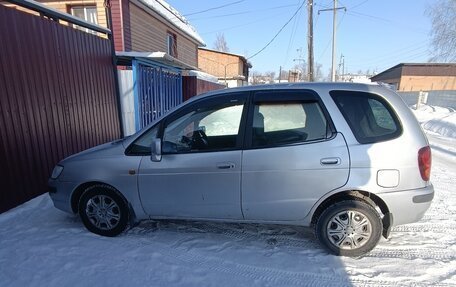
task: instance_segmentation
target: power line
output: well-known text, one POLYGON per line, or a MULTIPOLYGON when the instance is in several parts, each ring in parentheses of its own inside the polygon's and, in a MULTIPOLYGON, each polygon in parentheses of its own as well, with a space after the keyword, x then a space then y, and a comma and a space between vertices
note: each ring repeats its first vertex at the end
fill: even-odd
MULTIPOLYGON (((318 61, 316 62, 320 62, 321 59, 324 55, 329 47, 331 43, 332 39, 330 38, 328 41, 328 42, 325 48, 318 58, 318 61)), ((339 27, 344 19, 346 13, 345 11, 342 15, 341 19, 340 19, 338 24, 337 25, 337 29, 339 29, 339 27)))
MULTIPOLYGON (((347 12, 347 14, 353 16, 374 21, 378 21, 380 22, 387 23, 396 27, 398 26, 402 26, 402 28, 406 28, 408 30, 422 34, 426 34, 429 32, 422 29, 418 29, 422 31, 418 31, 416 27, 409 26, 399 22, 384 18, 355 11, 351 10, 354 8, 350 8, 347 12)), ((326 5, 316 4, 316 5, 321 7, 324 8, 330 8, 330 7, 326 5)))
POLYGON ((294 18, 298 13, 302 7, 303 7, 306 2, 305 0, 303 2, 295 12, 292 16, 280 29, 270 41, 261 49, 248 58, 246 59, 250 59, 256 56, 266 49, 277 37, 282 31, 294 18))
POLYGON ((314 23, 314 29, 316 29, 319 17, 319 16, 318 12, 314 23))
POLYGON ((426 48, 428 44, 425 42, 419 45, 415 45, 403 48, 400 50, 396 50, 386 54, 383 54, 379 56, 371 57, 367 59, 358 59, 353 62, 353 63, 358 64, 373 64, 386 61, 393 59, 397 59, 408 56, 411 53, 419 50, 422 51, 426 48))
POLYGON ((361 6, 362 5, 363 5, 370 0, 365 0, 361 2, 349 8, 349 9, 353 9, 361 6))
MULTIPOLYGON (((271 15, 267 17, 261 18, 254 21, 252 21, 242 24, 224 28, 216 30, 205 32, 199 33, 202 35, 210 34, 214 33, 221 32, 234 29, 241 27, 248 26, 252 24, 264 21, 269 20, 271 19, 271 15)), ((277 16, 287 14, 287 12, 282 12, 284 13, 276 13, 272 16, 277 16)))
MULTIPOLYGON (((392 22, 392 21, 388 19, 383 18, 371 15, 358 12, 347 9, 346 13, 353 16, 364 17, 380 21, 393 23, 392 22)), ((331 7, 329 6, 318 4, 314 4, 317 6, 327 9, 331 9, 331 7)))
MULTIPOLYGON (((301 11, 297 17, 295 19, 292 28, 288 45, 286 52, 285 58, 283 64, 284 67, 286 63, 287 63, 289 55, 290 50, 293 44, 294 44, 294 40, 296 33, 298 25, 297 25, 298 23, 303 10, 301 8, 301 11)), ((299 5, 299 2, 298 3, 299 5)))
MULTIPOLYGON (((415 59, 419 59, 428 54, 428 51, 423 51, 407 56, 409 57, 401 58, 400 62, 403 63, 405 63, 411 61, 415 61, 415 59)), ((385 70, 385 69, 397 64, 397 62, 393 63, 393 64, 385 62, 383 63, 375 66, 382 68, 379 70, 385 70)))
POLYGON ((261 9, 250 10, 244 11, 235 12, 227 14, 223 14, 210 16, 206 17, 194 18, 190 18, 187 20, 192 21, 193 21, 209 19, 225 17, 241 15, 246 14, 254 13, 264 11, 272 10, 290 7, 294 7, 298 5, 296 4, 292 4, 288 5, 283 5, 272 7, 265 8, 261 9))
POLYGON ((214 10, 215 10, 226 7, 240 3, 246 1, 244 0, 238 0, 240 1, 236 1, 228 3, 223 5, 210 8, 200 11, 186 14, 183 16, 187 16, 199 14, 214 10))
MULTIPOLYGON (((375 66, 374 70, 378 69, 381 70, 385 70, 385 69, 394 65, 398 62, 402 63, 410 61, 410 60, 420 58, 428 54, 427 50, 423 51, 418 51, 417 53, 409 54, 405 56, 401 56, 400 58, 397 58, 397 60, 393 58, 375 62, 365 64, 364 62, 362 66, 367 66, 371 67, 375 66)), ((353 66, 354 67, 358 67, 362 65, 360 64, 355 64, 357 63, 349 65, 351 66, 350 70, 354 70, 353 66)))
POLYGON ((331 81, 335 82, 336 80, 336 41, 337 37, 336 37, 338 25, 336 25, 336 20, 337 12, 338 10, 342 10, 346 11, 346 7, 338 7, 338 0, 333 0, 333 8, 322 9, 318 10, 318 13, 323 12, 332 11, 333 15, 333 19, 332 24, 333 24, 332 35, 332 54, 331 75, 331 81))

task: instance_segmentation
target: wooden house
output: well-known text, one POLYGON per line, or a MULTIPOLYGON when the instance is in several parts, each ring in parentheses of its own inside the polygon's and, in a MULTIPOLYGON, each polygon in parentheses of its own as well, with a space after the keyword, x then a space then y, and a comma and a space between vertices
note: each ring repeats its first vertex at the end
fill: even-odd
MULTIPOLYGON (((180 13, 163 0, 112 0, 110 3, 115 47, 116 51, 159 52, 164 52, 173 57, 190 66, 198 67, 198 47, 206 45, 197 32, 180 13)), ((89 22, 108 27, 108 19, 106 11, 104 7, 105 0, 95 0, 91 1, 83 0, 38 0, 42 3, 59 10, 81 18, 89 22)))

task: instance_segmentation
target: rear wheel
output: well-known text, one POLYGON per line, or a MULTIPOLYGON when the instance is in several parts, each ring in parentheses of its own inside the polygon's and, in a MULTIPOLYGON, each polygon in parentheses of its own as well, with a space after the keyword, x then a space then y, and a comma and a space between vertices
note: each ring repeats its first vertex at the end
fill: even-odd
POLYGON ((382 222, 378 213, 373 207, 366 203, 354 200, 345 200, 331 205, 324 210, 318 219, 315 230, 316 235, 320 242, 333 253, 337 255, 348 256, 354 257, 363 255, 373 249, 377 244, 380 239, 382 231, 382 222))
POLYGON ((86 228, 90 231, 97 234, 110 237, 115 236, 123 232, 127 227, 129 219, 129 210, 126 201, 120 196, 116 190, 109 186, 103 185, 97 185, 87 189, 81 197, 79 203, 79 214, 86 228))

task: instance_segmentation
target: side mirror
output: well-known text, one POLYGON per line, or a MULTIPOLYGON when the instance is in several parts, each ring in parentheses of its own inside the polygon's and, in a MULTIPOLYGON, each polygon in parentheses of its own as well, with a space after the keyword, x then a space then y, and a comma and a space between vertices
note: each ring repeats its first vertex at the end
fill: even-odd
POLYGON ((160 138, 155 138, 157 139, 154 139, 151 145, 151 158, 150 156, 151 161, 156 162, 160 162, 161 160, 162 155, 161 140, 160 138))

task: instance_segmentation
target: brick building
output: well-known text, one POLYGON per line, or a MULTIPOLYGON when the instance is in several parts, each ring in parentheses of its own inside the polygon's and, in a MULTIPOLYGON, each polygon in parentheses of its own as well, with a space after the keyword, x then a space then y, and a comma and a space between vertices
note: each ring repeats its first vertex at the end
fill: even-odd
POLYGON ((422 91, 445 90, 456 90, 456 63, 401 63, 370 78, 374 82, 383 82, 394 86, 399 91, 409 92, 410 91, 422 91))
POLYGON ((249 70, 252 66, 244 56, 231 53, 217 51, 199 47, 198 50, 198 68, 207 73, 216 76, 218 79, 219 83, 223 84, 228 87, 237 87, 247 85, 248 83, 249 70))

